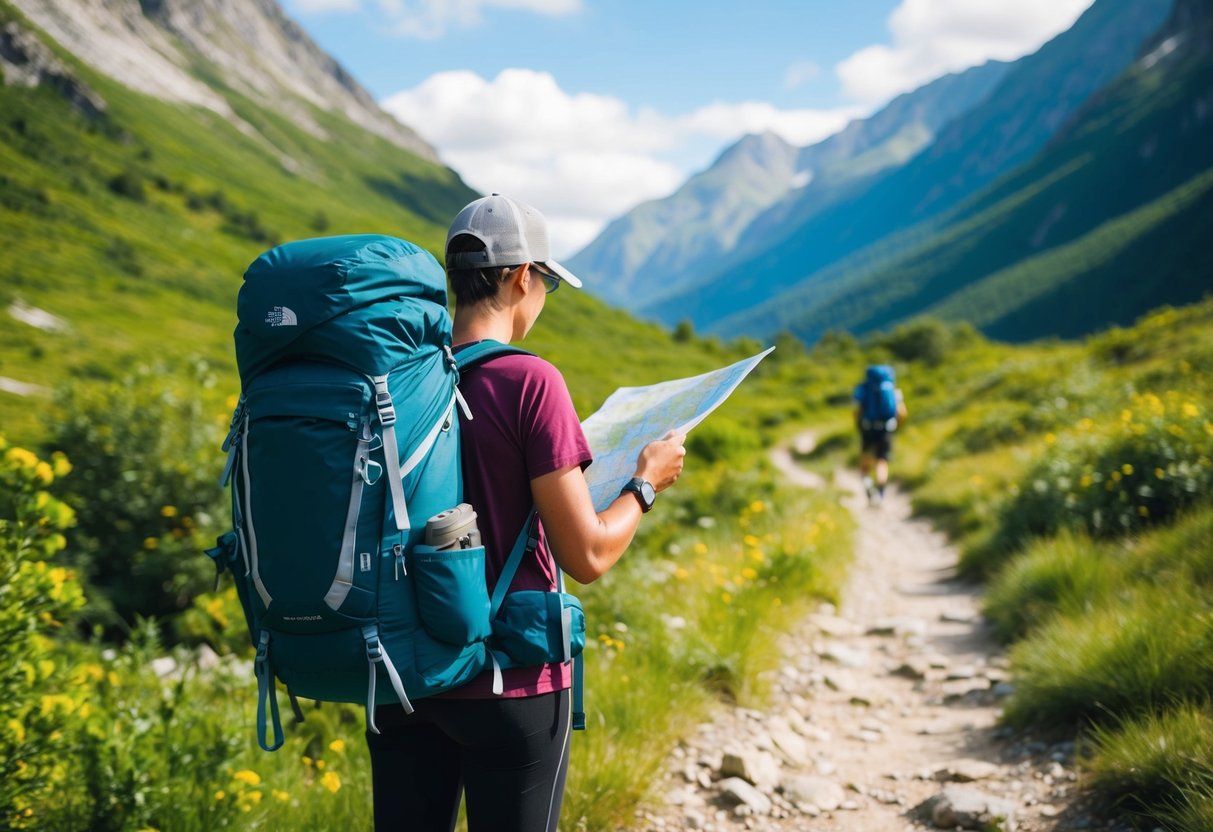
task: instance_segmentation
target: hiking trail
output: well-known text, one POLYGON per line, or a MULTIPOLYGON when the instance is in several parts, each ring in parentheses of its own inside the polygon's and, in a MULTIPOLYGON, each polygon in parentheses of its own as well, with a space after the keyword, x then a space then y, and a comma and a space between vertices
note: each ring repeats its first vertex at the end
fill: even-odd
MULTIPOLYGON (((1075 786, 1073 742, 1049 745, 998 727, 1001 702, 1013 689, 1005 658, 980 615, 980 587, 955 579, 957 551, 925 522, 911 517, 909 497, 891 485, 881 507, 868 507, 856 471, 835 470, 833 483, 845 494, 840 503, 857 518, 856 551, 839 610, 826 603, 782 639, 783 662, 772 681, 770 699, 761 711, 720 704, 710 722, 672 751, 659 792, 665 802, 638 809, 632 831, 673 830, 808 832, 901 832, 936 829, 1018 830, 1022 832, 1108 828, 1072 802, 1075 786)), ((820 478, 798 466, 786 445, 772 451, 772 462, 797 486, 821 487, 820 478)), ((813 448, 813 434, 805 433, 790 444, 802 455, 813 448)))

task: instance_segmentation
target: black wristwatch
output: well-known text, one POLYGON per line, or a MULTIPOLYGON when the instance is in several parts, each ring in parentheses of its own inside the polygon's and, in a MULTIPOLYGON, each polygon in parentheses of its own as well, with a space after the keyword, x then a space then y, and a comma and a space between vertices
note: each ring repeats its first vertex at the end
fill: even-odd
POLYGON ((639 477, 635 477, 628 481, 622 488, 620 493, 629 492, 633 493, 639 502, 644 513, 649 512, 653 507, 656 495, 655 490, 651 483, 644 479, 639 477))

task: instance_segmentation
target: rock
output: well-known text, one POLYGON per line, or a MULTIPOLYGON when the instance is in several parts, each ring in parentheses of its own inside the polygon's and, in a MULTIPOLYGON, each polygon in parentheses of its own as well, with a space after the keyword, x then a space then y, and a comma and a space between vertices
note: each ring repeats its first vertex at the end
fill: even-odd
POLYGON ((151 665, 151 669, 156 676, 163 679, 175 673, 178 667, 177 661, 173 657, 167 656, 152 659, 151 665))
POLYGON ((727 752, 723 755, 720 771, 722 778, 738 778, 757 786, 772 786, 779 781, 779 762, 768 753, 755 750, 747 750, 738 752, 727 752))
POLYGON ((943 611, 940 616, 940 621, 948 623, 973 623, 978 619, 978 615, 973 609, 959 608, 958 608, 943 611))
POLYGON ((884 636, 924 636, 927 631, 927 623, 921 619, 903 616, 879 620, 865 631, 867 635, 884 636))
POLYGON ((749 783, 738 777, 730 777, 721 781, 718 785, 722 797, 728 801, 738 806, 746 806, 752 811, 759 814, 768 814, 772 807, 771 800, 749 783))
POLYGON ((964 783, 987 779, 996 775, 999 770, 997 766, 989 762, 973 759, 958 759, 935 771, 935 779, 945 781, 964 783))
POLYGON ((845 800, 844 790, 836 783, 825 778, 805 775, 794 775, 784 779, 780 786, 785 798, 798 807, 807 804, 826 812, 836 810, 845 800))
POLYGON ((858 668, 865 667, 869 661, 866 653, 837 644, 828 644, 821 652, 821 657, 845 667, 852 668, 858 668))
POLYGON ((197 665, 200 670, 205 671, 213 670, 220 665, 221 659, 217 653, 207 644, 203 644, 198 650, 196 660, 197 665))
POLYGON ((891 675, 916 681, 925 679, 929 668, 927 662, 919 659, 912 658, 907 660, 890 671, 891 675))
POLYGON ((1008 800, 990 795, 972 787, 954 785, 945 787, 943 791, 920 804, 915 811, 921 818, 930 820, 938 829, 982 830, 980 832, 1012 832, 1015 828, 1015 804, 1008 800))
POLYGON ((977 669, 971 665, 958 665, 948 669, 945 679, 951 681, 956 680, 969 680, 974 679, 977 675, 977 669))
POLYGON ((859 628, 851 622, 833 615, 819 614, 810 615, 810 623, 824 634, 835 637, 850 637, 859 634, 859 628))
POLYGON ((805 740, 788 728, 772 728, 770 735, 775 747, 785 756, 789 763, 800 766, 808 759, 808 748, 805 740))

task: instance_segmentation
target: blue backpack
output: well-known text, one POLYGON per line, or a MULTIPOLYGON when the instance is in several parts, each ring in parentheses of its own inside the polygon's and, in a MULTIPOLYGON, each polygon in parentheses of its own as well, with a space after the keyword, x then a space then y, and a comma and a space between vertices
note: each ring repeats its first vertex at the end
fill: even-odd
MULTIPOLYGON (((465 684, 486 669, 521 665, 496 644, 507 636, 494 625, 518 563, 537 546, 533 517, 521 531, 493 597, 485 584, 483 545, 442 549, 424 544, 426 521, 462 503, 459 429, 459 372, 494 356, 523 350, 488 341, 453 357, 444 271, 429 253, 404 240, 378 235, 351 235, 290 242, 265 252, 249 266, 239 293, 235 348, 242 390, 223 449, 229 454, 222 481, 232 483, 232 528, 209 553, 220 570, 231 570, 256 652, 254 671, 258 683, 257 734, 262 748, 273 751, 283 744, 275 680, 285 683, 297 720, 303 718, 296 698, 366 704, 368 729, 375 733, 374 706, 398 702, 411 713, 411 701, 465 684)), ((584 617, 573 596, 558 595, 559 641, 548 652, 570 659, 584 645, 584 617)), ((546 632, 531 638, 557 640, 546 632)))
POLYGON ((861 410, 861 428, 865 430, 881 430, 890 432, 896 430, 897 424, 898 404, 893 369, 886 365, 871 365, 866 369, 864 382, 857 392, 861 410))

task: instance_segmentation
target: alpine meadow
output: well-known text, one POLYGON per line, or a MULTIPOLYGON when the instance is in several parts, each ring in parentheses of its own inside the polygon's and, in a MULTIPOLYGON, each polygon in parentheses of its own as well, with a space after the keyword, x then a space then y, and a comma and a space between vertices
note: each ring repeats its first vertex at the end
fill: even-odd
MULTIPOLYGON (((785 785, 766 785, 767 813, 722 795, 719 754, 710 777, 688 745, 722 709, 761 714, 793 677, 783 646, 826 608, 840 612, 869 508, 852 510, 852 475, 860 462, 852 395, 868 364, 892 365, 911 414, 898 432, 891 486, 959 552, 956 577, 981 589, 981 629, 1007 655, 1007 678, 937 704, 956 711, 996 697, 1001 718, 982 746, 1013 777, 1042 779, 1059 762, 1077 774, 1055 807, 1021 804, 1022 829, 1213 830, 1213 253, 1213 6, 1205 0, 1097 0, 1071 28, 1030 56, 937 79, 818 144, 799 149, 772 134, 746 137, 669 198, 633 208, 569 261, 587 287, 555 295, 524 345, 562 370, 580 417, 589 417, 614 390, 698 375, 776 347, 720 408, 688 434, 685 474, 658 502, 620 563, 594 584, 570 587, 585 605, 587 730, 574 734, 561 829, 609 832, 649 829, 650 810, 668 804, 671 759, 711 796, 706 815, 684 814, 684 829, 849 829, 848 805, 886 804, 901 829, 942 829, 922 807, 878 799, 890 780, 852 785, 831 809, 796 801, 785 785), (628 302, 623 288, 665 274, 663 304, 628 302), (786 449, 818 485, 792 482, 773 459, 786 449)), ((448 223, 477 193, 410 128, 393 120, 271 0, 0 0, 0 525, 0 829, 45 830, 372 829, 371 777, 361 705, 305 702, 276 753, 257 747, 254 649, 230 573, 219 576, 205 552, 232 526, 222 447, 240 392, 232 338, 242 274, 261 253, 289 240, 359 233, 401 236, 442 259, 448 223)), ((989 814, 965 828, 1012 830, 1014 819, 989 814)), ((855 691, 856 729, 879 707, 855 691)), ((871 770, 880 772, 881 746, 869 746, 871 770)), ((795 690, 811 714, 814 691, 795 690)))

